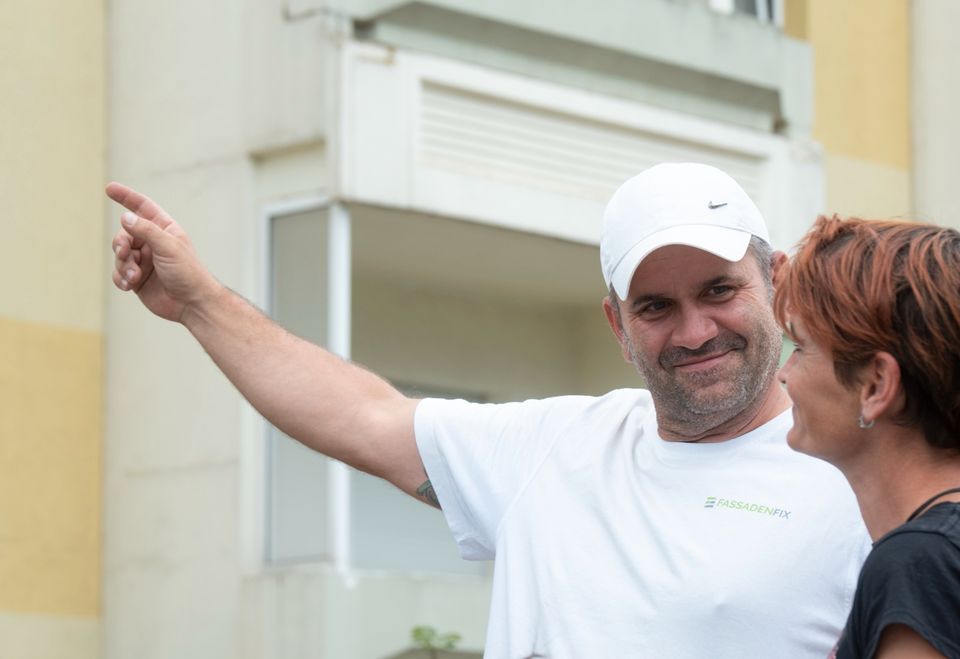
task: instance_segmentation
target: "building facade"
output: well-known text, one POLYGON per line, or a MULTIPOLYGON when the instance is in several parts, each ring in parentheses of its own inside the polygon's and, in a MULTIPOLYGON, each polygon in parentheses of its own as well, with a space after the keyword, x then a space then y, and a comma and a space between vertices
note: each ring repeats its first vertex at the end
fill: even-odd
POLYGON ((464 650, 481 650, 489 595, 489 565, 461 562, 438 513, 361 474, 311 453, 269 427, 239 396, 183 328, 162 323, 108 284, 109 244, 119 213, 101 201, 102 182, 118 179, 151 195, 184 225, 205 262, 220 279, 298 333, 371 368, 410 393, 497 401, 636 386, 639 378, 622 360, 602 317, 597 243, 603 202, 623 179, 662 159, 716 163, 736 177, 764 210, 776 248, 788 249, 821 211, 869 217, 920 215, 960 225, 949 179, 955 89, 949 28, 960 17, 950 0, 761 1, 671 0, 570 2, 545 13, 542 3, 501 0, 277 0, 156 3, 120 0, 54 16, 37 4, 15 3, 0 31, 24 66, 0 68, 8 87, 26 90, 0 109, 5 139, 0 207, 4 208, 5 293, 0 299, 0 329, 15 349, 0 371, 10 407, 3 426, 6 519, 0 558, 0 655, 29 657, 376 658, 402 654, 418 624, 461 635, 464 650), (45 41, 25 38, 36 25, 48 26, 45 41))
POLYGON ((36 659, 100 656, 102 577, 101 569, 104 328, 104 204, 100 190, 104 176, 105 36, 104 4, 13 1, 0 3, 0 283, 0 396, 3 402, 0 418, 0 656, 36 659))

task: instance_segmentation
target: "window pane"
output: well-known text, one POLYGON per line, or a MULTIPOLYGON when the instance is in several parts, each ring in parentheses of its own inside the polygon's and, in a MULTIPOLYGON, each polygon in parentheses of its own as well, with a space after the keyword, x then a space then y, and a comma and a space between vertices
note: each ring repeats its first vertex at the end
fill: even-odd
POLYGON ((441 512, 402 493, 389 483, 359 472, 351 472, 352 546, 353 564, 358 568, 394 570, 408 572, 442 572, 485 575, 489 568, 489 563, 462 560, 441 512))
MULTIPOLYGON (((327 459, 272 428, 268 440, 268 482, 267 559, 272 562, 323 558, 329 554, 327 532, 327 459)), ((280 324, 299 336, 322 345, 326 342, 327 275, 326 271, 327 219, 324 210, 272 218, 270 234, 271 292, 270 313, 280 324)))
POLYGON ((271 427, 269 436, 270 502, 269 508, 267 561, 276 563, 306 560, 316 560, 328 557, 327 528, 327 459, 271 427))
MULTIPOLYGON (((353 357, 413 396, 454 397, 490 402, 582 392, 588 379, 591 387, 606 391, 610 382, 600 374, 607 363, 635 384, 638 378, 620 357, 620 351, 603 318, 599 303, 605 292, 597 264, 597 248, 514 231, 417 214, 354 206, 351 210, 354 242, 353 357), (595 338, 602 358, 593 358, 595 338), (584 366, 586 354, 594 372, 584 366)), ((351 471, 351 561, 357 568, 429 573, 489 574, 491 563, 461 560, 442 513, 369 476, 351 471)))
MULTIPOLYGON (((413 572, 440 572, 487 575, 490 567, 488 563, 462 560, 441 512, 401 492, 388 483, 360 472, 351 473, 352 538, 353 563, 360 568, 383 569, 413 572)), ((394 381, 394 385, 408 396, 419 398, 431 397, 461 398, 478 402, 486 402, 483 396, 468 392, 436 389, 431 387, 394 381)))

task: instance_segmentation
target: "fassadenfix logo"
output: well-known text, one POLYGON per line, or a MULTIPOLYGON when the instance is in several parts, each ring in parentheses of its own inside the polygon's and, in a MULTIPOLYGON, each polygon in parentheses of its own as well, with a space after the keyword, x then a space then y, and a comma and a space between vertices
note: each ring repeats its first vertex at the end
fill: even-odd
POLYGON ((731 509, 778 518, 789 519, 792 512, 783 509, 761 504, 712 496, 708 496, 704 504, 704 508, 726 508, 731 509))

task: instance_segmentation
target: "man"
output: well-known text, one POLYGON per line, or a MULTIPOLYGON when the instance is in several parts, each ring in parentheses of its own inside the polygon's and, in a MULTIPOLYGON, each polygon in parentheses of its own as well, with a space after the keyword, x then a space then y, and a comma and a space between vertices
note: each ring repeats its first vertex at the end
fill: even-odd
POLYGON ((674 658, 825 657, 840 634, 867 542, 854 499, 842 476, 828 464, 788 451, 784 437, 790 425, 789 401, 774 379, 782 341, 770 308, 772 271, 785 256, 770 251, 766 228, 757 208, 730 176, 701 164, 663 164, 635 176, 614 193, 605 213, 600 259, 611 294, 602 305, 624 355, 643 375, 650 390, 618 390, 598 398, 576 396, 498 405, 406 398, 380 378, 290 334, 217 282, 199 262, 180 226, 152 201, 118 183, 107 186, 108 195, 128 208, 114 242, 117 287, 135 292, 152 313, 184 324, 242 393, 278 428, 318 451, 387 480, 412 495, 441 507, 465 559, 496 559, 486 652, 488 657, 669 657, 674 658))

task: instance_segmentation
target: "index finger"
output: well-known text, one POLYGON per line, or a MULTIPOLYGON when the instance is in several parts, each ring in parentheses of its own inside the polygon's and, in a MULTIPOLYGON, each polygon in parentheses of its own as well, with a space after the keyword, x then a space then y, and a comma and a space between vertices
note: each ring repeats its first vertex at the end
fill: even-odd
POLYGON ((111 182, 106 187, 105 191, 108 197, 120 204, 137 215, 154 223, 162 229, 173 223, 173 219, 153 200, 125 185, 115 182, 111 182))

